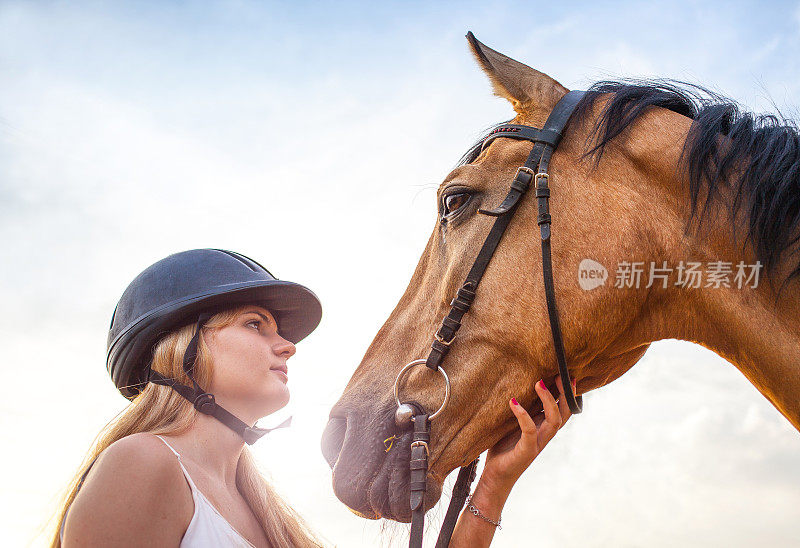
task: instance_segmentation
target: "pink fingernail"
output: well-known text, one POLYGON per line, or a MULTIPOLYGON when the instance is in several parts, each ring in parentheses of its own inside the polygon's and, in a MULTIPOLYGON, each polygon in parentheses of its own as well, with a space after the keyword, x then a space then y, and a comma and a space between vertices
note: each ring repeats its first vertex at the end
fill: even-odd
POLYGON ((542 389, 546 389, 545 382, 544 384, 543 380, 540 380, 538 384, 542 389))
POLYGON ((512 404, 516 406, 519 405, 516 399, 512 397, 511 402, 512 400, 512 404))

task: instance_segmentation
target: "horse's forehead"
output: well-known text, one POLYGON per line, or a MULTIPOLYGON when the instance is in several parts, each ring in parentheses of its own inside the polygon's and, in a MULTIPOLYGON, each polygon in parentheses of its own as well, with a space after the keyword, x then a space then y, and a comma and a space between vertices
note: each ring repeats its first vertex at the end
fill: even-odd
POLYGON ((523 161, 532 148, 533 144, 529 141, 502 137, 494 138, 490 143, 471 165, 482 168, 480 171, 493 171, 509 166, 513 164, 515 168, 523 161))

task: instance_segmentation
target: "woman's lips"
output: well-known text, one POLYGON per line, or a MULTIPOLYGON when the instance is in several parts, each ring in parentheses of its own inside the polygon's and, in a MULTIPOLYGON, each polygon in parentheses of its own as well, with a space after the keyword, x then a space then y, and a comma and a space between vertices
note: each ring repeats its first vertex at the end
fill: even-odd
POLYGON ((288 381, 288 377, 287 373, 280 369, 272 369, 271 372, 276 374, 285 383, 289 382, 288 381))

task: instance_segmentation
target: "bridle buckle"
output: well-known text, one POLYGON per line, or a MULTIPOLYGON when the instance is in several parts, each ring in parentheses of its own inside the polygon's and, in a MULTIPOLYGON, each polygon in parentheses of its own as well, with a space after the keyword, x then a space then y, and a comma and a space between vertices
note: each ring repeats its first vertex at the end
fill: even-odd
POLYGON ((438 330, 434 335, 435 340, 436 340, 443 345, 449 347, 452 343, 455 338, 454 336, 450 341, 448 341, 444 340, 440 334, 439 336, 438 330))
POLYGON ((423 441, 413 441, 410 446, 413 451, 413 448, 420 446, 424 448, 426 456, 430 457, 429 456, 429 450, 427 442, 423 441))
POLYGON ((536 174, 533 169, 530 168, 524 165, 518 167, 516 172, 515 175, 515 179, 520 172, 524 172, 529 174, 533 178, 535 178, 536 174))

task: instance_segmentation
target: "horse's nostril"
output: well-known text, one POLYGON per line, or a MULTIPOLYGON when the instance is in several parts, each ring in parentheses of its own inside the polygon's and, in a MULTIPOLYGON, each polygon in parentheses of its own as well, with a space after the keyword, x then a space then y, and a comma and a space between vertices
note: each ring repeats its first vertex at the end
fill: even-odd
POLYGON ((345 438, 346 426, 346 419, 340 418, 332 418, 329 421, 323 433, 321 446, 323 455, 331 468, 335 466, 345 438))

